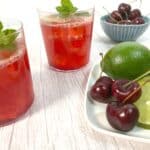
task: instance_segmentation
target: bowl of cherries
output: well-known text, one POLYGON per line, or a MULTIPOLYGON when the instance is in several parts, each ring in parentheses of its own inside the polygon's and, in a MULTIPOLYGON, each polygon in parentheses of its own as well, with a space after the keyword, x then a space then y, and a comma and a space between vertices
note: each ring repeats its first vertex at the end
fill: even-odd
POLYGON ((108 37, 114 41, 119 41, 117 42, 126 41, 134 41, 138 38, 145 32, 149 25, 149 19, 147 16, 143 16, 140 10, 141 9, 131 9, 131 5, 124 3, 122 3, 118 6, 118 10, 116 10, 112 11, 109 15, 102 16, 100 20, 101 25, 105 33, 108 37))

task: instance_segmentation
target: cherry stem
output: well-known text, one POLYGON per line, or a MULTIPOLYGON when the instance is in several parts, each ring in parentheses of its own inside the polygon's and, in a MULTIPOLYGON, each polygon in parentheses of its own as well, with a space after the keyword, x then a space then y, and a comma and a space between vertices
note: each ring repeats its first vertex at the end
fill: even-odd
POLYGON ((128 20, 128 16, 127 12, 124 12, 125 14, 126 19, 128 20))
POLYGON ((104 56, 103 58, 103 53, 99 53, 99 54, 101 57, 102 61, 100 63, 101 68, 100 77, 102 76, 103 71, 103 67, 102 63, 104 56))
POLYGON ((133 83, 134 82, 135 82, 148 75, 149 73, 150 75, 150 70, 148 71, 135 79, 131 81, 124 85, 124 87, 126 87, 133 83))
POLYGON ((124 103, 129 99, 131 98, 129 97, 132 97, 139 89, 140 91, 141 86, 143 86, 147 83, 150 82, 150 79, 146 80, 144 83, 140 84, 142 85, 140 86, 136 89, 123 100, 123 104, 124 103))
POLYGON ((112 17, 111 18, 111 14, 103 5, 103 9, 107 12, 109 16, 113 21, 117 23, 118 21, 112 17))

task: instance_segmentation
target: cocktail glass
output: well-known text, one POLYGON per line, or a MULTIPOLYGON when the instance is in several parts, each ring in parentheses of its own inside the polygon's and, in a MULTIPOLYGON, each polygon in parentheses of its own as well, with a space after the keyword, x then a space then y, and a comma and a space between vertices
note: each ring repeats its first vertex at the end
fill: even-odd
MULTIPOLYGON (((18 117, 26 112, 33 101, 34 95, 31 75, 30 68, 25 40, 24 36, 22 23, 13 19, 8 20, 8 19, 1 20, 4 30, 7 28, 15 29, 17 31, 16 32, 9 35, 10 37, 14 37, 13 34, 15 34, 16 38, 14 42, 9 45, 4 45, 0 42, 0 125, 3 125, 13 120, 16 120, 18 117)), ((1 35, 0 33, 0 40, 1 42, 1 35)))
POLYGON ((90 53, 92 37, 93 22, 93 18, 94 10, 92 7, 91 9, 81 10, 78 11, 72 15, 66 18, 60 17, 58 13, 56 12, 51 12, 40 10, 39 9, 40 24, 47 56, 48 62, 50 67, 51 67, 58 70, 73 70, 78 69, 88 64, 90 57, 90 53))

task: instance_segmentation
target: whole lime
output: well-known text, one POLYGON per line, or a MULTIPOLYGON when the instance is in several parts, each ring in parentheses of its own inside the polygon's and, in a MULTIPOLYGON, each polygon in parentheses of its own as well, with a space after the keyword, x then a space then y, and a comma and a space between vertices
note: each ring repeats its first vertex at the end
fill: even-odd
POLYGON ((102 61, 101 60, 101 65, 103 70, 106 74, 114 79, 127 79, 131 80, 150 70, 150 50, 146 47, 136 42, 123 42, 118 44, 109 50, 105 55, 102 61))

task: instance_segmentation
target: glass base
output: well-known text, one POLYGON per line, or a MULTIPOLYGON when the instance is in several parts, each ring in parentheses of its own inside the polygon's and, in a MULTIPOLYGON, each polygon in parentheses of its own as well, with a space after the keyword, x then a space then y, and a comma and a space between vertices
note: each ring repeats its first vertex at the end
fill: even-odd
POLYGON ((17 116, 15 117, 17 118, 10 118, 4 121, 0 121, 0 127, 8 126, 9 125, 13 123, 14 123, 22 118, 23 118, 23 117, 28 110, 29 110, 32 105, 34 101, 34 94, 31 102, 32 103, 29 103, 25 110, 24 110, 17 116))
POLYGON ((50 65, 49 64, 48 68, 54 71, 61 72, 67 72, 65 73, 70 72, 75 72, 83 69, 92 65, 91 64, 90 62, 84 65, 79 68, 75 69, 71 69, 65 70, 56 68, 50 65))

